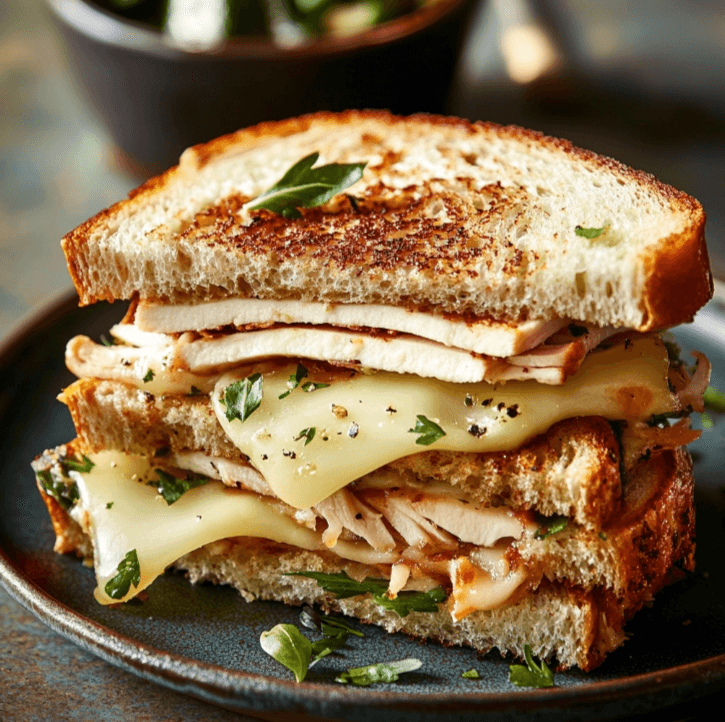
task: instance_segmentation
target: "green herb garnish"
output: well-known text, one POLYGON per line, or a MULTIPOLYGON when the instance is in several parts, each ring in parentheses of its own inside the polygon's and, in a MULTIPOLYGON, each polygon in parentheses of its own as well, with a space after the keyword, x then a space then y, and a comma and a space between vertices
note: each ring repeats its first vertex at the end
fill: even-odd
POLYGON ((519 665, 510 665, 509 681, 515 685, 522 687, 532 687, 537 688, 550 687, 554 686, 554 674, 543 659, 538 667, 534 661, 531 649, 529 645, 524 645, 524 655, 527 666, 519 665))
POLYGON ((320 206, 345 189, 357 182, 362 176, 366 163, 348 164, 331 164, 315 168, 311 167, 318 161, 319 153, 315 152, 304 158, 291 167, 277 183, 264 193, 245 205, 247 209, 265 209, 281 215, 286 218, 300 218, 301 214, 297 209, 301 207, 309 208, 320 206))
POLYGON ((386 580, 380 579, 366 578, 361 582, 357 582, 349 577, 345 572, 330 574, 315 572, 294 572, 287 575, 294 576, 302 576, 314 579, 324 590, 334 594, 340 599, 371 593, 372 597, 376 604, 384 608, 395 612, 401 617, 405 617, 411 612, 437 612, 439 604, 445 600, 446 596, 442 588, 438 587, 427 592, 400 592, 395 599, 390 599, 386 594, 389 584, 386 580))
POLYGON ((363 667, 350 669, 336 678, 336 682, 345 683, 350 682, 359 686, 368 686, 375 683, 390 683, 398 680, 400 674, 417 670, 422 666, 422 662, 418 659, 411 658, 403 660, 369 665, 363 667))
POLYGON ((68 484, 54 478, 49 470, 37 471, 36 475, 45 492, 56 500, 65 511, 69 509, 79 500, 79 494, 77 485, 74 481, 68 484))
POLYGON ((709 386, 705 390, 703 398, 705 405, 710 409, 717 412, 725 412, 725 393, 715 387, 709 386))
POLYGON ((104 589, 107 595, 114 599, 122 599, 129 591, 131 583, 136 589, 140 583, 140 567, 136 550, 135 549, 128 552, 124 558, 117 566, 117 574, 107 582, 104 589))
POLYGON ((149 368, 143 378, 143 382, 146 383, 152 381, 155 376, 155 374, 153 370, 149 368))
POLYGON ((417 420, 414 428, 407 430, 411 433, 415 433, 420 434, 415 443, 419 445, 423 445, 427 446, 432 444, 439 439, 446 435, 442 428, 439 425, 422 415, 417 415, 417 420))
POLYGON ((278 624, 270 630, 262 632, 260 639, 260 645, 264 651, 293 672, 298 683, 305 679, 310 663, 312 655, 312 644, 299 630, 294 624, 278 624))
POLYGON ((287 384, 289 388, 278 397, 280 400, 289 396, 300 383, 303 378, 307 377, 309 371, 302 364, 298 364, 295 374, 289 376, 287 384))
POLYGON ((304 445, 306 446, 314 439, 316 431, 316 427, 309 427, 302 430, 298 436, 293 440, 297 441, 303 438, 305 439, 304 445))
POLYGON ((302 385, 303 392, 309 393, 315 391, 319 389, 326 388, 330 386, 330 384, 309 381, 302 385))
POLYGON ((706 413, 702 413, 701 418, 701 422, 703 430, 710 430, 714 426, 714 422, 711 416, 706 413))
POLYGON ((172 505, 185 493, 191 489, 197 487, 204 485, 210 481, 207 477, 200 477, 188 479, 180 479, 160 469, 154 469, 159 479, 147 483, 147 486, 155 487, 160 495, 164 498, 168 505, 172 505))
POLYGON ((74 471, 82 473, 88 473, 96 465, 87 456, 83 455, 81 462, 67 457, 60 460, 60 465, 66 475, 70 471, 74 471))
POLYGON ((467 679, 478 679, 481 677, 480 676, 479 672, 475 669, 471 669, 462 673, 461 677, 467 679))
POLYGON ((223 399, 226 409, 226 418, 230 421, 238 419, 243 423, 260 406, 263 395, 263 376, 259 373, 255 373, 249 377, 235 382, 226 388, 223 399))
POLYGON ((557 515, 549 518, 544 518, 536 532, 534 534, 534 538, 538 540, 543 540, 557 533, 563 531, 567 526, 570 520, 566 517, 557 515))
POLYGON ((110 510, 113 507, 114 503, 113 501, 106 503, 106 509, 110 510))
POLYGON ((189 396, 197 396, 202 394, 203 393, 200 389, 193 385, 192 385, 190 389, 190 392, 186 395, 189 396))
POLYGON ((575 227, 575 235, 589 239, 594 239, 598 237, 606 230, 607 226, 600 228, 585 228, 579 225, 575 227))

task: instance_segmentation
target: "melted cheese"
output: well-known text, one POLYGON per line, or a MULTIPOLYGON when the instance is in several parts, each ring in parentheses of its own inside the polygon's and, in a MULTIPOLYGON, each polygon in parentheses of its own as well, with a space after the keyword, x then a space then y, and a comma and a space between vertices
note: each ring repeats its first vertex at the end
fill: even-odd
POLYGON ((218 420, 231 440, 260 471, 276 495, 291 506, 302 509, 318 503, 352 481, 399 458, 431 449, 461 452, 501 451, 515 448, 562 419, 595 414, 609 419, 646 418, 652 414, 675 411, 679 404, 667 385, 668 358, 659 339, 646 338, 588 356, 579 372, 563 386, 547 386, 532 382, 511 382, 497 387, 486 383, 455 384, 412 376, 381 372, 370 375, 358 374, 307 394, 301 385, 282 400, 278 397, 289 390, 287 379, 295 373, 295 364, 263 373, 263 396, 260 406, 244 421, 227 419, 223 397, 225 389, 239 377, 231 373, 219 379, 211 398, 218 420), (410 432, 420 415, 440 426, 446 434, 429 446, 417 444, 420 434, 410 432), (315 428, 314 439, 302 431, 315 428))
POLYGON ((135 313, 135 322, 142 330, 164 333, 205 330, 226 326, 244 326, 249 324, 292 323, 375 328, 393 330, 432 340, 446 345, 493 356, 512 356, 534 347, 567 324, 564 320, 523 322, 515 325, 482 320, 468 321, 391 306, 369 304, 333 304, 292 300, 225 299, 195 304, 155 304, 140 302, 135 313))
MULTIPOLYGON (((257 537, 285 543, 307 550, 324 549, 319 534, 304 527, 272 507, 256 495, 229 488, 216 481, 190 490, 171 506, 146 482, 150 468, 145 458, 106 451, 93 455, 95 465, 89 473, 70 472, 79 489, 80 501, 70 513, 92 537, 97 586, 94 593, 98 602, 107 604, 130 599, 153 582, 171 564, 184 555, 211 542, 238 536, 257 537), (131 587, 123 599, 113 599, 106 594, 105 586, 117 573, 118 565, 132 549, 137 553, 141 577, 139 587, 131 587)), ((366 564, 394 563, 399 558, 397 553, 378 553, 364 543, 339 541, 333 550, 341 557, 366 564)))

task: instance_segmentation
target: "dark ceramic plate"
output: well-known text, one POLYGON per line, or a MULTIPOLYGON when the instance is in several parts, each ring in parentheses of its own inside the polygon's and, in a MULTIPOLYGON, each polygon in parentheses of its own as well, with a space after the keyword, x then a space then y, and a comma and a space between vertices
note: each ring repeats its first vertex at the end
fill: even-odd
MULTIPOLYGON (((28 462, 40 451, 73 438, 70 416, 54 397, 71 379, 62 362, 65 341, 78 332, 97 338, 122 316, 123 308, 100 305, 77 310, 74 298, 66 294, 27 320, 0 347, 0 371, 8 383, 0 397, 0 424, 4 437, 0 454, 0 578, 11 595, 53 629, 111 663, 163 685, 230 708, 268 714, 284 710, 331 718, 373 721, 382 714, 394 720, 475 719, 485 712, 488 720, 510 720, 523 711, 532 718, 595 719, 647 712, 725 690, 725 575, 721 555, 725 545, 722 467, 725 457, 725 415, 711 414, 715 423, 692 448, 697 462, 698 572, 690 578, 662 592, 652 609, 645 609, 628 625, 629 641, 593 673, 558 673, 557 687, 546 690, 521 690, 508 683, 508 661, 493 653, 480 659, 474 651, 422 644, 366 627, 366 639, 356 639, 343 655, 328 657, 313 668, 304 684, 294 684, 290 673, 260 650, 259 633, 279 622, 297 623, 298 611, 273 603, 246 603, 229 588, 188 584, 181 575, 169 573, 153 584, 148 601, 110 609, 93 602, 94 573, 74 558, 54 555, 52 527, 35 488, 28 462), (420 657, 424 666, 394 684, 362 689, 336 684, 333 677, 347 667, 409 657, 420 657), (461 679, 461 673, 473 667, 480 671, 481 680, 461 679)), ((725 389, 725 312, 713 304, 693 324, 676 333, 683 347, 706 351, 714 366, 713 383, 725 389)))

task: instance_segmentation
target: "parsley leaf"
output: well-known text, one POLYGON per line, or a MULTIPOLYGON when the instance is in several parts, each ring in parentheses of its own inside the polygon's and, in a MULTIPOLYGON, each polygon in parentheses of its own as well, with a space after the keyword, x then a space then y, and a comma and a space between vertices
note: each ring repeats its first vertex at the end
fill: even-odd
POLYGON ((124 558, 117 566, 117 574, 105 584, 105 591, 108 596, 114 599, 122 599, 129 591, 131 583, 136 589, 140 583, 140 567, 136 550, 135 549, 128 552, 124 558))
POLYGON ((401 673, 414 671, 422 667, 422 662, 418 659, 410 658, 404 660, 368 665, 363 667, 350 669, 336 678, 336 682, 345 683, 351 682, 359 686, 368 686, 375 683, 388 683, 397 681, 401 673))
POLYGON ((725 412, 725 393, 715 387, 709 386, 705 390, 703 398, 705 405, 713 411, 721 412, 725 412))
POLYGON ((529 645, 524 645, 524 653, 526 666, 520 665, 510 665, 509 681, 515 685, 522 687, 532 687, 537 688, 550 687, 554 687, 554 674, 543 659, 538 667, 534 661, 531 649, 529 645))
POLYGON ((564 516, 557 515, 547 518, 542 516, 539 521, 540 525, 533 537, 538 540, 543 540, 565 529, 569 523, 569 519, 564 516))
POLYGON ((146 383, 152 381, 155 376, 155 374, 153 370, 149 368, 147 372, 143 378, 143 382, 146 383))
POLYGON ((113 507, 114 503, 115 502, 111 501, 106 504, 106 509, 110 509, 109 510, 113 507))
POLYGON ((242 423, 255 411, 259 408, 263 395, 263 378, 260 373, 256 373, 249 377, 235 382, 226 388, 223 400, 226 407, 226 418, 230 421, 238 418, 242 423))
POLYGON ((317 390, 322 388, 326 388, 331 385, 319 382, 315 382, 309 381, 302 385, 303 392, 309 393, 317 390))
POLYGON ((156 487, 158 493, 162 496, 169 506, 176 502, 185 493, 193 488, 204 485, 210 481, 207 477, 200 477, 188 479, 180 479, 160 469, 154 469, 159 479, 147 483, 147 486, 156 487))
POLYGON ((326 636, 322 639, 311 643, 312 663, 316 662, 340 648, 345 646, 349 636, 345 631, 335 635, 326 636))
POLYGON ((190 390, 187 396, 195 396, 202 395, 203 392, 200 389, 193 385, 192 384, 190 390))
POLYGON ((298 436, 293 440, 297 441, 305 437, 305 446, 307 445, 314 439, 316 431, 316 427, 309 427, 302 430, 298 436))
POLYGON ((466 671, 461 674, 461 677, 467 679, 480 679, 480 675, 478 671, 474 668, 466 671))
POLYGON ((244 206, 248 209, 265 209, 281 215, 286 218, 300 218, 301 214, 297 209, 301 207, 311 208, 322 205, 339 193, 361 179, 366 163, 348 164, 330 164, 316 168, 311 167, 318 161, 319 153, 315 152, 295 163, 273 187, 244 206))
POLYGON ((88 473, 96 465, 87 456, 83 455, 82 458, 82 462, 67 457, 60 460, 60 465, 66 475, 70 471, 74 471, 82 473, 88 473))
POLYGON ((298 683, 305 679, 310 663, 312 655, 312 644, 299 630, 294 624, 278 624, 270 630, 262 632, 260 639, 260 645, 264 651, 293 672, 298 683))
POLYGON ((287 384, 289 388, 278 397, 280 400, 285 398, 291 394, 298 386, 303 378, 307 377, 309 371, 302 364, 298 364, 295 374, 289 376, 287 384))
POLYGON ((594 239, 600 236, 607 228, 606 226, 599 228, 585 228, 581 226, 577 225, 575 228, 575 235, 589 239, 594 239))
POLYGON ((386 593, 389 585, 387 581, 383 579, 366 578, 361 582, 357 582, 349 577, 346 572, 331 574, 316 572, 294 572, 287 575, 294 576, 302 576, 314 579, 324 590, 334 594, 340 599, 371 593, 375 603, 384 608, 395 612, 401 617, 405 617, 411 612, 437 612, 439 604, 445 600, 446 596, 444 591, 440 586, 427 592, 400 592, 395 599, 390 599, 386 593))
POLYGON ((67 484, 60 480, 56 480, 48 470, 36 471, 36 475, 44 491, 56 500, 64 510, 70 509, 79 499, 78 485, 74 482, 67 484))
POLYGON ((446 435, 442 428, 439 425, 422 415, 417 415, 416 426, 412 429, 408 429, 409 433, 415 433, 420 434, 415 443, 419 445, 423 445, 427 446, 432 444, 439 439, 446 435))

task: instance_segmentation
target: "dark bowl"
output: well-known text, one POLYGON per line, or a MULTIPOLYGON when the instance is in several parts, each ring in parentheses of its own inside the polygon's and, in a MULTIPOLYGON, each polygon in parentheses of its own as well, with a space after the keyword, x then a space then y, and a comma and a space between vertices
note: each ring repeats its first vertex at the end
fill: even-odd
POLYGON ((175 163, 184 148, 261 121, 280 119, 320 110, 343 110, 351 108, 385 108, 397 113, 445 112, 451 80, 458 60, 468 21, 479 0, 443 0, 355 36, 343 38, 323 37, 294 48, 283 48, 266 39, 234 38, 210 51, 192 52, 170 45, 161 33, 150 27, 124 20, 82 0, 47 0, 82 88, 120 149, 147 172, 158 172, 175 163))

